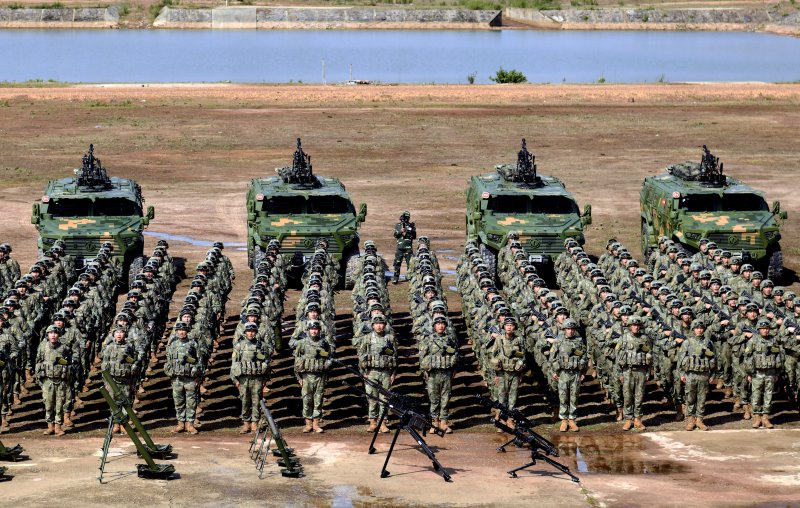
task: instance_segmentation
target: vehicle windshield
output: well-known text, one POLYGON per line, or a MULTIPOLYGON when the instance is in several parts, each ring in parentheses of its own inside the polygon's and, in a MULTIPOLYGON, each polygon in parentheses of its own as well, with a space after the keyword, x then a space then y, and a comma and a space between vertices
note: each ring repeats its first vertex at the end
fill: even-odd
POLYGON ((486 209, 497 214, 579 214, 577 204, 570 198, 563 196, 531 196, 509 195, 500 195, 489 198, 486 209))
POLYGON ((351 202, 341 196, 309 196, 308 201, 308 213, 331 214, 355 214, 354 209, 351 202))
POLYGON ((755 211, 768 211, 768 207, 763 197, 756 194, 744 194, 737 193, 733 194, 724 194, 720 196, 716 194, 691 194, 683 196, 680 201, 681 208, 689 212, 732 212, 755 211))
POLYGON ((111 216, 141 216, 141 210, 136 202, 126 199, 98 199, 93 201, 89 199, 57 199, 48 204, 47 212, 54 217, 90 217, 94 216, 98 217, 111 216))
POLYGON ((307 214, 355 214, 354 209, 351 202, 343 197, 334 195, 330 196, 309 196, 307 199, 303 196, 274 196, 267 199, 263 202, 262 210, 270 215, 307 214))
POLYGON ((263 211, 271 215, 277 215, 300 214, 304 213, 305 199, 301 196, 275 196, 263 201, 263 211))

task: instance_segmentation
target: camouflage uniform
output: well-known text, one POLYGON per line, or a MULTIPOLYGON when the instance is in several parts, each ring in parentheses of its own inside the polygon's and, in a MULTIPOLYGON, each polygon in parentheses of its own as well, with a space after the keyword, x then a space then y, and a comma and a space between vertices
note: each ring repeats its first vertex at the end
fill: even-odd
MULTIPOLYGON (((294 371, 301 386, 303 413, 303 417, 306 421, 304 432, 310 432, 312 429, 317 432, 323 432, 318 422, 322 417, 322 410, 326 373, 331 368, 334 351, 330 341, 321 335, 313 336, 309 334, 296 343, 294 351, 294 371)), ((308 327, 320 329, 317 323, 310 323, 308 327)))
MULTIPOLYGON (((649 370, 652 365, 651 345, 648 337, 641 333, 635 334, 628 329, 622 337, 617 347, 617 364, 623 378, 624 414, 625 421, 624 430, 629 430, 633 419, 633 425, 639 428, 643 428, 642 417, 642 408, 645 392, 645 386, 649 370)), ((641 324, 641 320, 637 317, 632 317, 629 321, 629 326, 637 323, 641 324)))
MULTIPOLYGON (((395 374, 397 363, 397 348, 394 335, 389 333, 380 333, 373 331, 358 344, 358 352, 359 366, 363 375, 370 381, 386 390, 390 389, 391 381, 395 374)), ((368 416, 372 427, 374 420, 380 417, 381 407, 377 400, 382 398, 377 388, 369 383, 365 383, 365 390, 368 395, 368 416)), ((375 323, 384 320, 382 316, 372 321, 375 323)))
MULTIPOLYGON (((682 380, 685 384, 686 416, 687 421, 686 429, 691 430, 696 426, 702 430, 707 430, 703 420, 709 380, 716 367, 716 362, 713 342, 706 338, 703 334, 699 336, 692 332, 683 343, 678 354, 677 364, 682 374, 682 380)), ((697 318, 692 325, 692 331, 706 328, 705 323, 697 318)))
POLYGON ((570 319, 561 324, 563 329, 558 335, 550 351, 550 359, 553 371, 557 377, 559 401, 559 417, 562 421, 562 433, 568 425, 573 431, 579 430, 575 422, 577 411, 577 401, 580 388, 580 384, 587 362, 586 348, 582 338, 577 333, 577 324, 574 320, 570 319), (573 337, 567 337, 565 331, 569 329, 575 330, 573 337))
POLYGON ((191 433, 197 433, 192 424, 195 418, 196 408, 199 401, 198 392, 199 384, 203 374, 203 359, 200 355, 200 346, 196 341, 187 337, 177 340, 168 345, 166 362, 164 369, 166 375, 171 378, 172 392, 178 423, 176 430, 180 432, 185 430, 191 433))
MULTIPOLYGON (((441 334, 434 332, 427 336, 420 348, 420 367, 426 380, 426 388, 430 404, 430 414, 434 426, 441 425, 449 429, 449 417, 448 408, 452 387, 452 380, 459 357, 457 345, 445 331, 441 334), (439 424, 440 419, 443 423, 439 424)), ((435 318, 441 322, 446 323, 446 318, 435 318)))
POLYGON ((244 335, 240 335, 233 348, 230 376, 239 391, 239 397, 242 405, 241 418, 244 424, 242 431, 244 433, 251 431, 251 425, 258 421, 260 417, 260 402, 263 397, 263 389, 267 378, 269 361, 272 351, 269 345, 256 337, 257 325, 249 322, 244 335), (248 333, 252 333, 252 337, 248 337, 248 333))
POLYGON ((496 394, 497 401, 507 406, 511 409, 515 408, 518 393, 519 381, 525 369, 525 354, 521 335, 515 331, 510 336, 502 331, 500 337, 494 341, 490 354, 490 363, 497 380, 497 387, 496 394))
MULTIPOLYGON (((42 389, 42 394, 45 406, 45 418, 48 425, 47 433, 51 434, 54 432, 59 435, 64 434, 61 425, 64 420, 64 411, 69 394, 69 387, 76 369, 76 359, 72 350, 59 340, 52 345, 49 341, 41 343, 36 356, 36 376, 42 389)), ((56 327, 52 326, 48 329, 48 333, 54 331, 61 333, 56 327)))
MULTIPOLYGON (((140 367, 138 362, 139 356, 134 345, 127 340, 127 336, 123 336, 123 340, 119 341, 115 340, 111 343, 103 350, 101 368, 109 373, 113 379, 132 404, 134 400, 134 387, 140 367)), ((116 328, 114 332, 121 331, 128 335, 124 328, 116 328)))
POLYGON ((780 370, 783 363, 783 355, 780 348, 770 333, 770 321, 762 318, 758 322, 758 334, 753 336, 745 351, 746 363, 746 370, 752 381, 752 391, 751 402, 753 417, 753 429, 763 425, 766 429, 774 427, 769 419, 773 394, 780 370), (760 333, 765 330, 765 334, 760 333))
POLYGON ((416 237, 416 231, 415 224, 410 221, 410 213, 404 212, 401 216, 401 221, 395 225, 394 232, 394 237, 397 243, 393 267, 393 279, 395 283, 399 281, 400 271, 404 259, 408 270, 412 253, 413 241, 416 237))

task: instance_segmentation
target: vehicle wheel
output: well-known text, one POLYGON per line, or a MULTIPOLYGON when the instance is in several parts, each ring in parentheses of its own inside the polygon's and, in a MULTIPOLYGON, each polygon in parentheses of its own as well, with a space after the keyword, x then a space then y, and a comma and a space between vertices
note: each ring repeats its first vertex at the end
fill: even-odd
POLYGON ((653 249, 650 245, 649 240, 649 229, 646 222, 643 219, 641 229, 641 242, 642 262, 646 263, 652 253, 653 249))
POLYGON ((495 254, 484 244, 480 244, 479 249, 479 254, 484 258, 484 263, 487 267, 488 271, 496 283, 497 277, 497 259, 495 254))
POLYGON ((131 262, 128 268, 128 275, 127 279, 128 289, 134 281, 136 276, 137 275, 142 272, 145 263, 147 259, 145 256, 138 256, 131 262))
POLYGON ((253 252, 253 260, 251 268, 253 269, 254 273, 254 278, 256 273, 257 268, 261 262, 265 258, 266 254, 259 246, 255 246, 253 252))
POLYGON ((357 251, 350 254, 350 255, 346 260, 344 264, 344 278, 343 276, 344 289, 348 290, 352 290, 354 286, 355 282, 355 277, 354 273, 357 259, 360 257, 360 253, 357 251))
POLYGON ((773 251, 769 259, 767 270, 767 277, 775 283, 779 284, 783 277, 783 260, 781 248, 779 247, 774 251, 773 251))

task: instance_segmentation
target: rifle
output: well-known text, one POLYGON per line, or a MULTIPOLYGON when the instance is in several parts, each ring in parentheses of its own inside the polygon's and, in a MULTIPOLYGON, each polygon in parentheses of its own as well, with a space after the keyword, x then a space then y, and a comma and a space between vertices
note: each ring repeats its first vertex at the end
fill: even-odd
POLYGON ((421 452, 431 460, 434 471, 441 474, 446 483, 452 481, 451 477, 445 470, 423 438, 430 429, 437 435, 444 437, 445 431, 434 426, 428 417, 416 411, 416 405, 410 397, 395 392, 384 388, 381 384, 374 382, 352 367, 337 359, 333 359, 334 363, 341 366, 378 392, 378 396, 372 395, 365 390, 345 380, 343 383, 366 397, 379 403, 383 408, 377 427, 374 433, 368 451, 369 455, 376 452, 374 445, 378 435, 379 429, 390 412, 399 418, 399 424, 396 429, 380 474, 381 479, 390 476, 387 467, 401 430, 406 431, 417 443, 421 452))
POLYGON ((536 424, 534 420, 529 419, 517 409, 513 409, 499 402, 493 401, 478 394, 476 396, 482 405, 499 411, 499 419, 492 418, 494 425, 505 433, 513 435, 512 439, 498 448, 497 452, 505 452, 505 447, 513 443, 521 447, 528 445, 531 455, 531 462, 507 472, 513 478, 517 478, 517 472, 535 465, 537 460, 547 463, 570 477, 573 482, 580 482, 579 478, 572 473, 569 468, 549 457, 559 457, 559 452, 555 445, 533 429, 536 424), (508 420, 513 418, 515 425, 513 429, 502 420, 508 420))

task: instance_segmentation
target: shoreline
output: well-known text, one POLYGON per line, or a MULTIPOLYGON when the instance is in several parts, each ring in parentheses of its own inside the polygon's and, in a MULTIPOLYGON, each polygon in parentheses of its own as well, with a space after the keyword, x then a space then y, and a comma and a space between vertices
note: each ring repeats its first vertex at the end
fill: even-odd
POLYGON ((155 18, 144 24, 129 25, 117 6, 99 8, 12 8, 0 6, 0 29, 189 29, 250 30, 533 30, 557 30, 682 31, 752 32, 800 36, 800 9, 784 10, 774 8, 645 8, 605 7, 586 9, 542 10, 506 7, 502 10, 473 10, 457 8, 317 7, 291 7, 247 6, 200 8, 163 7, 155 18))

